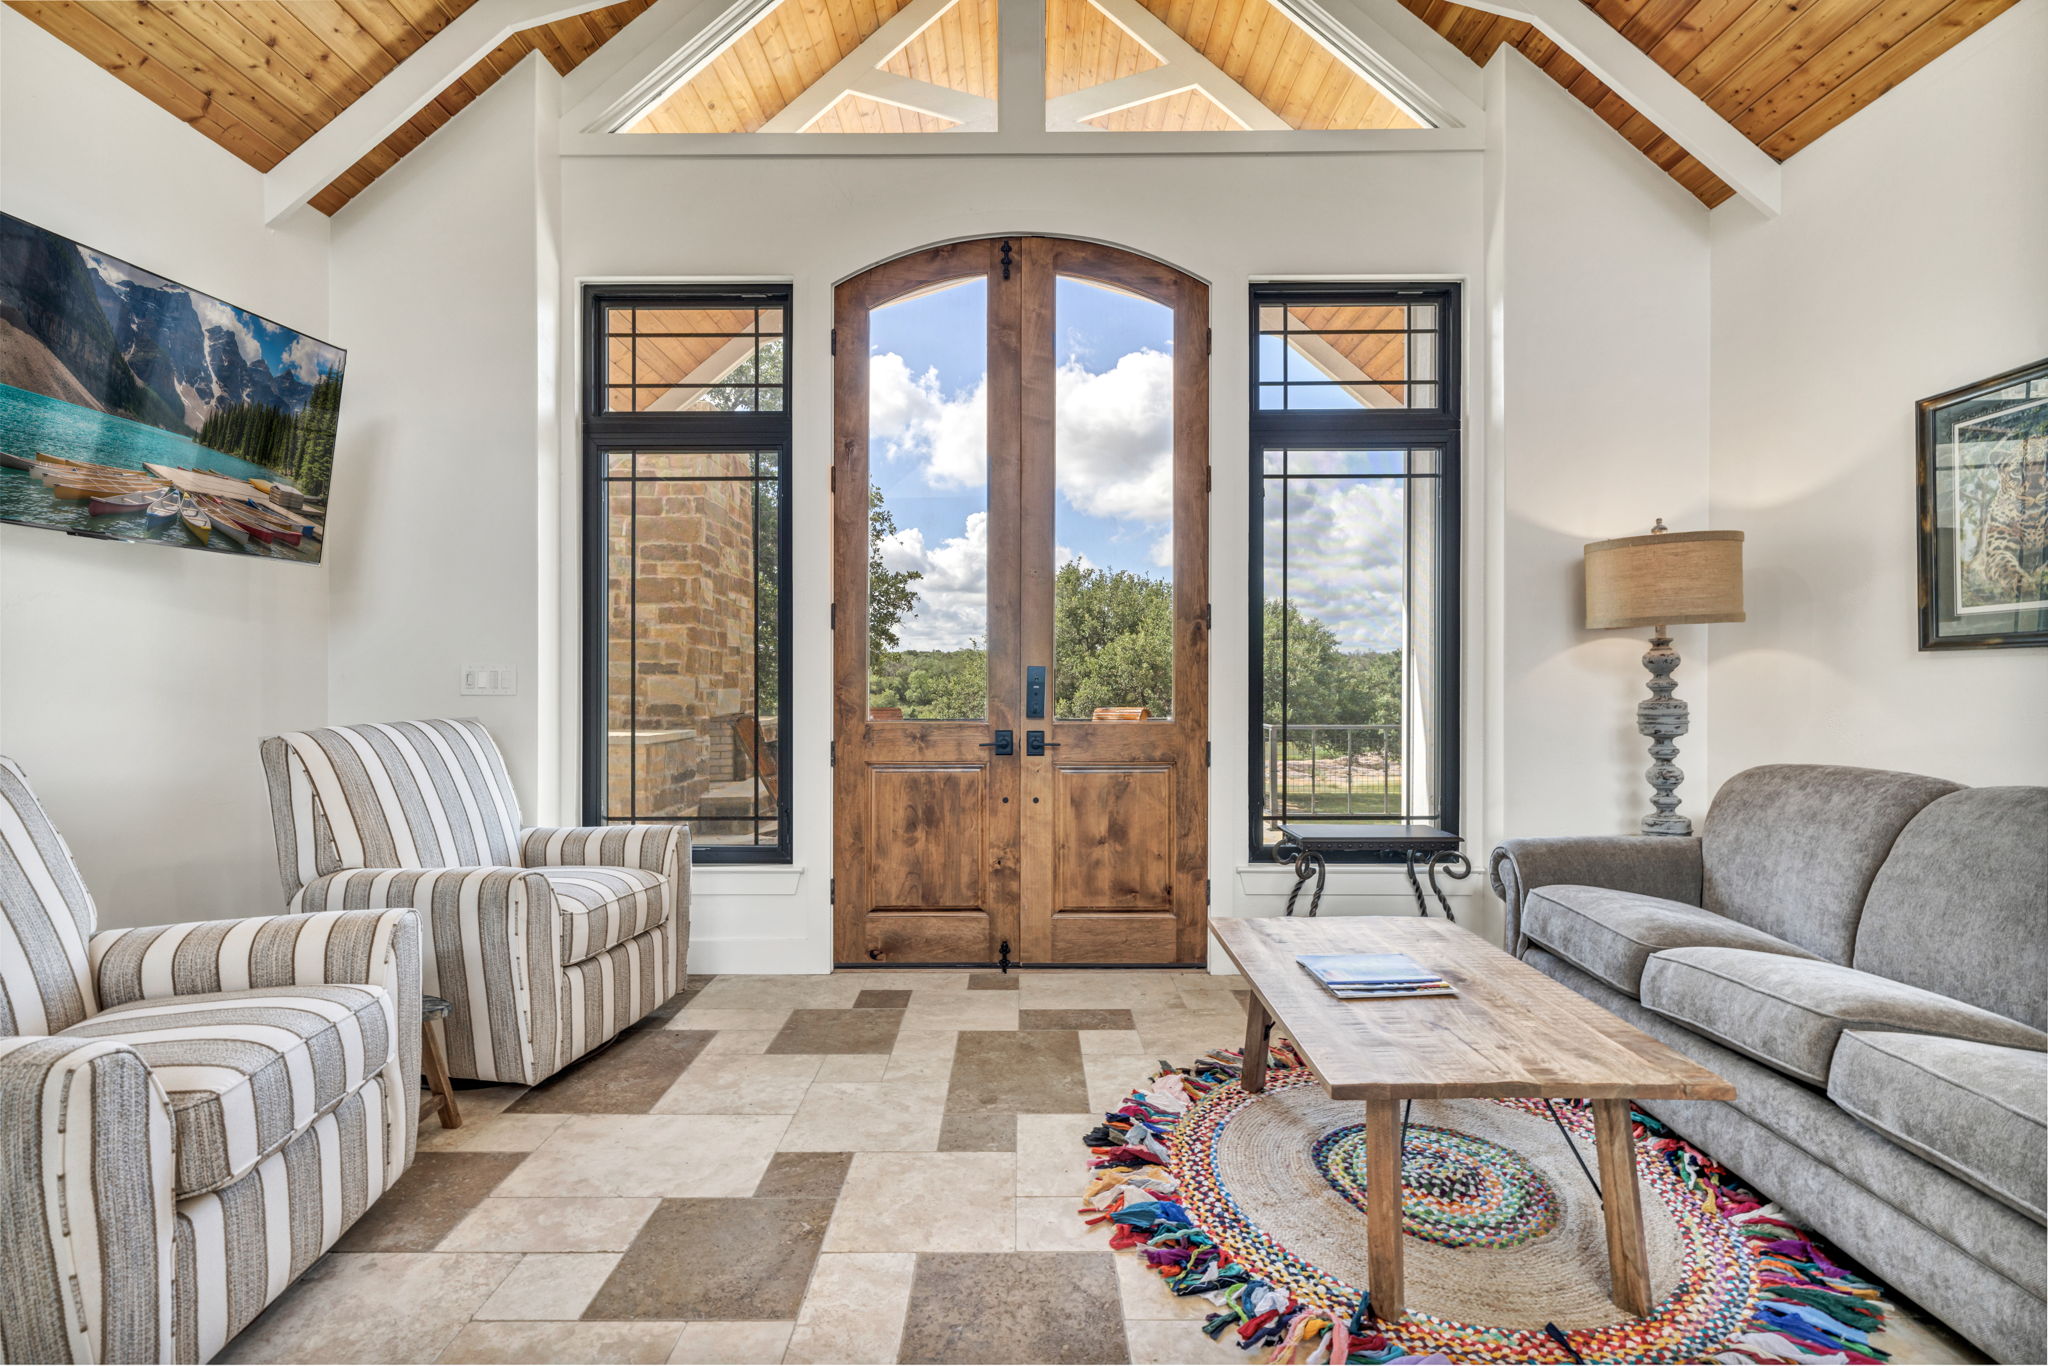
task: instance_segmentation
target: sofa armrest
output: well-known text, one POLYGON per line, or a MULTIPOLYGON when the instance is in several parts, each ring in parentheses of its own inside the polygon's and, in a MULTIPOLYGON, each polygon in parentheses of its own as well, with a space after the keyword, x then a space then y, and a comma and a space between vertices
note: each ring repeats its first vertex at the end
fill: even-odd
POLYGON ((1520 956, 1526 945, 1519 926, 1528 892, 1547 885, 1587 885, 1644 894, 1699 907, 1702 896, 1702 857, 1699 837, 1629 835, 1519 838, 1503 842, 1492 851, 1489 867, 1492 888, 1506 903, 1504 940, 1510 952, 1520 956))
POLYGON ((420 989, 451 1002, 445 1026, 449 1071, 457 1077, 531 1085, 558 1068, 561 978, 558 962, 561 925, 558 904, 547 879, 529 870, 508 867, 458 867, 423 869, 349 869, 313 878, 294 899, 295 912, 413 909, 418 913, 421 945, 420 989))
POLYGON ((140 1057, 121 1041, 54 1036, 0 1036, 0 1265, 14 1269, 0 1278, 0 1317, 9 1361, 91 1362, 176 1360, 173 1329, 174 1132, 167 1097, 140 1057))
POLYGON ((665 874, 680 884, 682 869, 688 866, 692 854, 689 827, 675 824, 621 824, 597 827, 534 827, 521 831, 519 847, 521 860, 526 868, 574 866, 632 867, 665 874))

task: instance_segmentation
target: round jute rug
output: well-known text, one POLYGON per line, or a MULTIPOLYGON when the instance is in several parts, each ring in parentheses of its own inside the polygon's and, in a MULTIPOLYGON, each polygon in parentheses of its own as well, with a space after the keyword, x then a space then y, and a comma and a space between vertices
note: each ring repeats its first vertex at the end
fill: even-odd
POLYGON ((1486 1100, 1416 1101, 1404 1136, 1403 1205, 1406 1316, 1382 1324, 1368 1305, 1363 1203, 1368 1185, 1360 1104, 1330 1100, 1314 1076, 1282 1049, 1263 1095, 1246 1094, 1237 1083, 1235 1054, 1218 1054, 1139 1089, 1088 1138, 1096 1168, 1086 1218, 1116 1225, 1112 1244, 1144 1258, 1178 1294, 1203 1294, 1217 1305, 1205 1331, 1268 1351, 1268 1360, 1384 1363, 1433 1353, 1454 1361, 1642 1362, 1860 1360, 1884 1315, 1878 1290, 1830 1263, 1811 1241, 1708 1159, 1646 1119, 1639 1126, 1638 1164, 1654 1309, 1638 1320, 1612 1303, 1601 1205, 1586 1166, 1595 1165, 1590 1116, 1577 1104, 1486 1100))

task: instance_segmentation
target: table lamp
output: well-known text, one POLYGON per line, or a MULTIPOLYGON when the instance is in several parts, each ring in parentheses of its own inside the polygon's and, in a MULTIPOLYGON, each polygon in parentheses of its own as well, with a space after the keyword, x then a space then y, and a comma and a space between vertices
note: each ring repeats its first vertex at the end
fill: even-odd
POLYGON ((1691 819, 1676 813, 1682 771, 1676 765, 1676 738, 1688 732, 1688 704, 1674 696, 1676 684, 1672 676, 1680 660, 1666 631, 1669 625, 1743 621, 1742 550, 1744 535, 1741 531, 1670 532, 1659 517, 1650 534, 1599 541, 1584 546, 1586 627, 1591 630, 1651 626, 1655 630, 1642 662, 1650 674, 1649 697, 1637 706, 1638 730, 1651 740, 1648 774, 1653 811, 1642 819, 1641 832, 1652 835, 1691 835, 1691 819))

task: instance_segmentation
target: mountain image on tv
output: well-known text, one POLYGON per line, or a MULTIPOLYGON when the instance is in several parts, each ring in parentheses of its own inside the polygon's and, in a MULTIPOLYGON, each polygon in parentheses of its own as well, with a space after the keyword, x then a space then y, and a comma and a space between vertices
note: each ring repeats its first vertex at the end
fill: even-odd
POLYGON ((345 356, 339 348, 16 218, 0 213, 0 519, 124 540, 145 540, 304 561, 320 558, 345 356))

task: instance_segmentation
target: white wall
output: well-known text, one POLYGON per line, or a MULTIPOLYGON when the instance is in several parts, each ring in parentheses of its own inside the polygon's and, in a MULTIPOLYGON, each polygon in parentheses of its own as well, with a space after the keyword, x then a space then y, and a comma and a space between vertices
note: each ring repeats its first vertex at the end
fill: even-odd
MULTIPOLYGON (((257 746, 262 736, 326 719, 325 641, 327 569, 76 539, 37 529, 0 525, 0 750, 21 762, 73 848, 108 927, 279 910, 280 892, 257 746)), ((325 219, 266 229, 258 174, 8 8, 0 11, 0 209, 318 337, 328 334, 325 219)))
MULTIPOLYGON (((1698 202, 1520 54, 1504 46, 1487 68, 1489 273, 1486 297, 1494 347, 1488 445, 1492 521, 1483 540, 1492 595, 1484 664, 1492 746, 1486 829, 1494 836, 1633 832, 1648 809, 1647 741, 1636 731, 1634 709, 1649 677, 1639 663, 1649 632, 1583 630, 1582 546, 1588 541, 1648 532, 1659 515, 1675 530, 1702 528, 1707 515, 1708 216, 1698 202)), ((1692 774, 1681 813, 1704 811, 1708 664, 1702 627, 1676 627, 1680 691, 1692 704, 1693 727, 1678 760, 1692 774)))
POLYGON ((1713 773, 1718 780, 1759 762, 1817 761, 1913 770, 1976 784, 2048 781, 2048 729, 2041 722, 2048 653, 2040 649, 1917 651, 1914 402, 2048 356, 2048 152, 2048 86, 2038 71, 2048 44, 2048 0, 2025 0, 1785 164, 1785 214, 1768 222, 1738 203, 1713 215, 1713 515, 1717 524, 1747 531, 1748 622, 1715 627, 1713 773))
POLYGON ((333 337, 353 352, 336 466, 350 475, 332 502, 329 719, 340 724, 451 715, 481 717, 499 739, 533 824, 560 816, 553 762, 559 750, 555 604, 558 440, 552 403, 557 387, 554 130, 559 79, 536 53, 339 214, 333 225, 333 337), (512 667, 519 691, 510 697, 462 697, 461 669, 470 664, 512 667))

